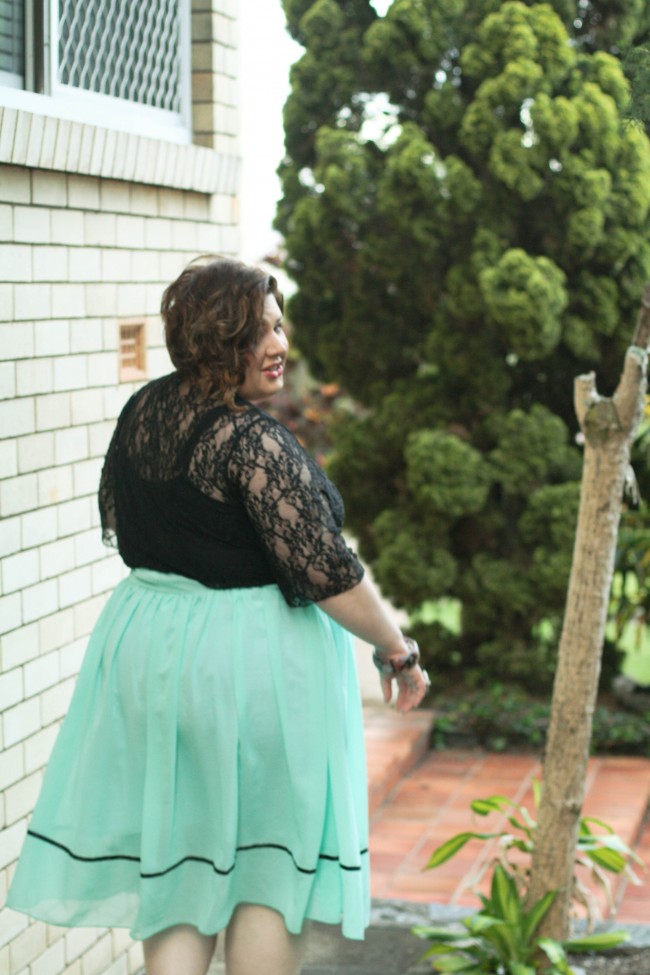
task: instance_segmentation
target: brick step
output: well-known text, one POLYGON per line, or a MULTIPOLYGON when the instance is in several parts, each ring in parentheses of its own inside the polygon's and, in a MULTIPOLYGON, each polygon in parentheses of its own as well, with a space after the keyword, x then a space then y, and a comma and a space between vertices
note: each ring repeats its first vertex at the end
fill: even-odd
POLYGON ((414 769, 429 751, 430 737, 434 719, 430 711, 423 710, 402 714, 386 706, 365 706, 364 711, 364 722, 368 775, 369 811, 371 819, 405 775, 414 769))
MULTIPOLYGON (((472 819, 470 801, 498 793, 532 808, 532 781, 542 776, 538 758, 528 755, 503 755, 456 751, 430 752, 428 748, 431 715, 424 712, 404 716, 379 708, 366 716, 371 820, 370 848, 372 894, 374 898, 475 907, 479 902, 465 884, 495 851, 489 844, 472 841, 457 856, 433 871, 423 870, 433 849, 459 831, 500 828, 498 817, 472 819)), ((645 818, 650 800, 650 759, 614 756, 591 758, 588 769, 584 814, 604 820, 650 865, 650 823, 645 818)), ((612 887, 620 923, 646 923, 650 917, 650 884, 648 873, 638 870, 643 886, 636 886, 612 875, 612 887)), ((604 915, 607 906, 601 893, 594 891, 604 915)))

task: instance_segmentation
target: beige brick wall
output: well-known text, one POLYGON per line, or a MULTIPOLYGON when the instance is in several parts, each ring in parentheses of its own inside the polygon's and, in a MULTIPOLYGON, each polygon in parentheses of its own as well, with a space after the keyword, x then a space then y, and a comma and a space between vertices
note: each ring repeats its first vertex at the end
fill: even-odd
MULTIPOLYGON (((163 287, 198 253, 238 253, 237 205, 236 3, 232 0, 193 0, 193 86, 195 146, 166 146, 87 125, 79 127, 75 135, 90 146, 84 165, 68 166, 71 124, 0 106, 0 905, 4 901, 46 764, 71 695, 90 632, 107 596, 125 571, 118 557, 101 544, 96 496, 103 456, 120 408, 136 386, 118 381, 118 327, 121 320, 143 319, 147 326, 147 375, 149 379, 170 370, 158 312, 163 287), (120 151, 129 146, 135 162, 129 178, 118 178, 120 151)), ((14 975, 130 975, 142 966, 141 948, 123 931, 56 928, 4 908, 0 912, 0 974, 14 975)))

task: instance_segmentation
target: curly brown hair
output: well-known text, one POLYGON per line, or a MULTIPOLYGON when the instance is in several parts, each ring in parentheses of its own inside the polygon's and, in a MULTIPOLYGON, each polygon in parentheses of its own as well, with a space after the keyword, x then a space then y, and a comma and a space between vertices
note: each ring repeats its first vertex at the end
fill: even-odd
POLYGON ((273 294, 282 310, 283 298, 275 278, 262 270, 228 258, 212 255, 204 255, 191 262, 173 283, 164 290, 161 305, 161 314, 164 322, 166 343, 172 362, 180 374, 199 387, 202 396, 215 395, 231 408, 235 408, 235 395, 244 379, 246 364, 245 352, 256 344, 262 324, 266 295, 273 294))

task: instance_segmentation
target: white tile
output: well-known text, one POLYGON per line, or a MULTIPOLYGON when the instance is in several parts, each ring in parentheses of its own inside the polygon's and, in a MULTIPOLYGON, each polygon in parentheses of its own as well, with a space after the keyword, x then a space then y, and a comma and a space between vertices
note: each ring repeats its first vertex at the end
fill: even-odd
POLYGON ((61 246, 43 246, 33 246, 33 280, 47 282, 65 282, 69 279, 68 262, 69 248, 61 246))
POLYGON ((54 462, 54 437, 52 433, 46 432, 20 438, 18 442, 18 454, 19 472, 22 474, 50 467, 54 462))
POLYGON ((101 472, 103 464, 103 458, 93 458, 93 459, 75 464, 73 468, 73 475, 74 491, 75 497, 80 497, 88 495, 96 496, 99 487, 101 472))
POLYGON ((0 243, 0 263, 3 278, 7 281, 21 282, 32 281, 32 246, 28 244, 10 244, 0 243))
POLYGON ((13 399, 16 395, 16 371, 14 362, 2 362, 0 365, 0 399, 13 399))
POLYGON ((22 607, 23 621, 30 623, 56 612, 59 608, 57 587, 56 580, 48 580, 22 590, 22 607))
POLYGON ((65 320, 38 322, 34 323, 34 343, 36 356, 64 356, 70 352, 70 323, 65 320))
MULTIPOLYGON (((12 322, 14 319, 14 284, 0 283, 0 322, 12 322)), ((8 350, 0 348, 0 359, 13 357, 8 354, 8 350)))
POLYGON ((21 751, 24 751, 24 759, 25 773, 28 774, 44 767, 47 763, 49 759, 53 745, 58 733, 58 725, 50 725, 27 738, 21 747, 21 751))
POLYGON ((30 174, 28 170, 22 167, 14 166, 2 166, 2 180, 0 180, 0 200, 7 202, 21 204, 30 202, 31 196, 31 191, 30 174))
MULTIPOLYGON (((17 860, 24 841, 28 822, 24 820, 0 831, 0 869, 7 866, 17 860)), ((0 946, 8 942, 13 944, 18 936, 18 932, 23 931, 27 927, 28 921, 25 915, 15 912, 9 908, 5 908, 0 914, 0 946)))
POLYGON ((26 398, 0 402, 0 437, 8 436, 15 437, 35 432, 34 402, 31 398, 26 398))
POLYGON ((80 498, 60 504, 58 508, 59 532, 59 537, 66 537, 89 529, 92 525, 91 512, 91 506, 95 504, 95 499, 85 498, 80 498))
POLYGON ((45 948, 46 942, 45 926, 40 923, 34 923, 12 941, 10 948, 11 970, 19 975, 27 975, 27 964, 45 948))
POLYGON ((59 591, 59 604, 62 609, 71 606, 90 597, 93 593, 92 582, 92 576, 90 567, 85 566, 63 574, 58 577, 59 591))
POLYGON ((0 324, 0 360, 28 358, 34 354, 34 330, 31 321, 18 324, 0 324))
POLYGON ((36 429, 40 431, 66 427, 71 424, 71 402, 70 393, 64 392, 37 397, 35 401, 36 407, 36 429))
POLYGON ((8 672, 0 675, 0 713, 19 703, 24 699, 25 695, 23 689, 23 677, 21 668, 16 668, 8 672))
POLYGON ((48 358, 38 358, 25 361, 21 361, 16 364, 16 376, 18 396, 23 397, 32 396, 39 393, 51 393, 53 388, 53 374, 52 361, 48 358))
POLYGON ((116 246, 117 232, 117 217, 113 214, 88 212, 84 214, 84 237, 86 245, 93 246, 116 246))
POLYGON ((114 316, 118 314, 118 286, 115 284, 103 283, 105 284, 89 284, 85 285, 86 293, 86 304, 88 309, 92 311, 93 315, 106 316, 114 316))
POLYGON ((54 360, 54 387, 56 391, 62 391, 85 388, 87 385, 87 360, 85 355, 71 355, 60 358, 54 360))
POLYGON ((36 169, 32 174, 32 202, 36 205, 40 205, 52 207, 67 207, 67 179, 66 174, 36 169))
POLYGON ((72 471, 70 467, 64 467, 38 472, 38 500, 39 506, 51 505, 66 501, 73 496, 73 484, 72 471))
POLYGON ((69 273, 70 281, 75 282, 99 282, 102 278, 101 268, 102 260, 102 252, 100 248, 94 247, 85 247, 76 249, 70 254, 70 268, 69 273))
POLYGON ((85 288, 83 284, 56 283, 52 285, 51 304, 53 318, 81 318, 85 316, 86 311, 85 288))
POLYGON ((40 708, 38 699, 30 699, 6 711, 3 715, 3 724, 5 743, 6 748, 36 732, 41 728, 40 708))
POLYGON ((103 327, 102 320, 98 318, 86 318, 80 321, 74 321, 70 323, 70 335, 71 349, 72 353, 93 352, 101 351, 103 348, 103 327))
POLYGON ((101 595, 77 604, 73 607, 74 617, 75 638, 80 638, 88 635, 94 626, 100 613, 106 602, 107 596, 101 595))
POLYGON ((18 475, 18 446, 16 440, 2 440, 0 443, 0 478, 12 477, 18 475))
POLYGON ((67 712, 74 688, 75 683, 74 679, 69 679, 45 691, 40 697, 41 705, 41 714, 42 726, 46 727, 55 721, 63 717, 67 712))
POLYGON ((102 389, 86 389, 84 390, 77 390, 71 393, 72 419, 72 425, 79 425, 86 423, 98 422, 104 418, 104 398, 102 389))
MULTIPOLYGON (((19 666, 39 655, 40 649, 38 624, 35 623, 21 627, 3 635, 1 641, 2 669, 7 670, 19 666)), ((11 596, 12 600, 20 597, 11 596)))
POLYGON ((0 753, 0 791, 20 780, 25 774, 25 764, 23 758, 23 745, 17 744, 0 753))
POLYGON ((56 684, 59 680, 60 675, 59 660, 59 651, 56 650, 38 657, 23 667, 24 677, 25 696, 29 698, 39 694, 44 690, 56 684))
POLYGON ((38 504, 38 484, 37 475, 33 473, 3 480, 0 484, 0 517, 6 517, 35 509, 38 504))
POLYGON ((19 205, 14 208, 14 235, 17 242, 44 244, 50 243, 51 237, 50 210, 45 207, 24 206, 19 205))
POLYGON ((5 793, 6 815, 7 825, 11 825, 32 813, 40 789, 42 778, 42 772, 36 772, 7 789, 5 793))
POLYGON ((52 506, 47 506, 20 516, 20 527, 23 549, 31 549, 54 540, 57 536, 58 525, 56 508, 52 506))
POLYGON ((112 421, 106 421, 102 423, 94 424, 89 425, 90 445, 90 456, 103 458, 109 445, 115 426, 112 421))
POLYGON ((25 321, 31 319, 42 319, 51 317, 51 284, 14 284, 14 314, 16 321, 25 321))
POLYGON ((19 551, 21 547, 21 519, 19 515, 14 517, 0 520, 0 558, 1 558, 19 551))
POLYGON ((96 387, 108 385, 116 385, 119 380, 117 355, 113 352, 92 353, 88 355, 88 382, 90 386, 96 387))
POLYGON ((31 962, 30 969, 30 975, 61 975, 65 968, 65 943, 63 937, 49 947, 38 957, 31 962))
POLYGON ((61 539, 57 539, 48 544, 44 544, 40 550, 40 573, 42 579, 56 578, 59 574, 73 569, 76 565, 74 541, 73 536, 61 539))
POLYGON ((53 244, 83 245, 85 240, 84 213, 68 209, 63 211, 53 210, 51 213, 51 239, 53 244))
POLYGON ((88 458, 88 435, 86 426, 81 426, 55 431, 54 436, 55 465, 61 466, 88 458))
POLYGON ((40 650, 44 653, 54 649, 63 648, 75 638, 75 614, 73 609, 65 609, 39 620, 38 625, 40 650))
POLYGON ((22 590, 39 582, 40 578, 40 568, 38 552, 34 550, 29 550, 5 558, 2 562, 2 576, 3 590, 5 594, 22 590))
POLYGON ((116 220, 116 242, 118 247, 123 247, 133 249, 145 246, 145 218, 137 216, 125 215, 118 214, 116 220))
MULTIPOLYGON (((41 154, 39 164, 40 168, 47 171, 51 171, 54 165, 54 161, 58 136, 59 120, 53 117, 46 117, 45 126, 41 148, 41 154)), ((65 203, 61 204, 57 201, 53 201, 53 205, 61 205, 65 206, 65 203)))

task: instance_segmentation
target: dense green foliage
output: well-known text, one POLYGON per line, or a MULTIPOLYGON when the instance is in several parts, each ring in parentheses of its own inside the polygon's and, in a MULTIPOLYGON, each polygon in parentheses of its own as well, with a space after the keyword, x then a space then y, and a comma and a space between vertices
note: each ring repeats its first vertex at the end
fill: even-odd
POLYGON ((495 0, 394 0, 382 17, 368 0, 283 0, 290 30, 306 49, 292 72, 292 89, 285 111, 287 156, 281 168, 284 191, 276 222, 285 235, 289 268, 299 288, 289 307, 297 341, 317 377, 342 383, 364 408, 337 429, 334 475, 346 498, 349 523, 385 594, 412 612, 424 601, 450 596, 463 603, 461 634, 453 637, 439 624, 419 629, 422 641, 439 667, 476 667, 539 686, 550 677, 570 564, 581 464, 572 399, 574 375, 596 368, 602 393, 614 389, 650 265, 650 144, 642 126, 627 120, 631 98, 617 53, 648 41, 650 10, 644 0, 557 0, 542 4, 495 0))

